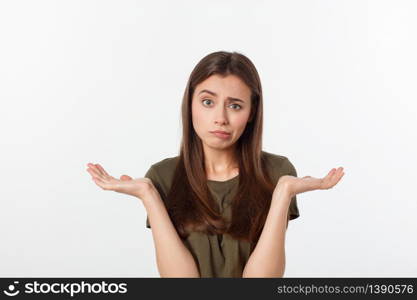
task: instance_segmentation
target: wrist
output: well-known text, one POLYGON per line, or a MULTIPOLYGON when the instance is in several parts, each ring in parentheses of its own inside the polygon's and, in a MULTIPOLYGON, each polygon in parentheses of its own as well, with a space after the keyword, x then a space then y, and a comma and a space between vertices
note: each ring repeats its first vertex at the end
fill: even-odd
POLYGON ((275 202, 284 203, 289 205, 290 202, 293 196, 291 193, 289 188, 287 184, 282 183, 278 183, 273 193, 272 201, 275 202))
POLYGON ((150 189, 142 198, 138 197, 143 203, 146 208, 150 205, 151 205, 157 202, 158 198, 160 198, 160 196, 157 190, 155 189, 150 189))

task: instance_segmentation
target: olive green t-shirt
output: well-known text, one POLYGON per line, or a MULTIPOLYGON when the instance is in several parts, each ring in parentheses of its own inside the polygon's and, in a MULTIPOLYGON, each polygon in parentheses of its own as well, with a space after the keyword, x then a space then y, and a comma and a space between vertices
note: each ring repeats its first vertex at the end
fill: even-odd
MULTIPOLYGON (((210 235, 199 232, 193 232, 183 241, 193 256, 199 269, 201 277, 242 277, 243 270, 248 259, 251 253, 251 246, 249 242, 232 239, 229 234, 210 235)), ((179 156, 164 159, 152 165, 143 177, 150 178, 161 196, 162 200, 166 203, 167 197, 171 184, 176 166, 179 156)), ((231 216, 231 208, 230 203, 237 191, 239 180, 239 174, 235 177, 225 181, 219 181, 207 180, 208 187, 214 198, 218 203, 223 216, 226 220, 230 220, 231 216)), ((267 166, 275 186, 279 179, 282 175, 288 175, 297 176, 296 170, 287 157, 262 151, 262 153, 267 159, 267 166)), ((289 220, 299 217, 296 196, 291 199, 288 215, 289 220)), ((147 216, 146 221, 146 227, 151 228, 147 216)))

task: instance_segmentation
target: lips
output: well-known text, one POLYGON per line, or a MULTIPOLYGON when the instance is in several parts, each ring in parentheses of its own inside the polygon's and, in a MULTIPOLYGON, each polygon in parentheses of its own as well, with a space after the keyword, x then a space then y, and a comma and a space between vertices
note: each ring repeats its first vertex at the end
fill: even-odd
POLYGON ((209 131, 212 133, 217 133, 225 135, 229 135, 230 133, 229 132, 216 130, 217 131, 209 131))
POLYGON ((223 131, 219 131, 218 130, 214 131, 210 131, 210 133, 211 133, 218 138, 225 140, 229 139, 231 136, 231 134, 227 132, 223 131))

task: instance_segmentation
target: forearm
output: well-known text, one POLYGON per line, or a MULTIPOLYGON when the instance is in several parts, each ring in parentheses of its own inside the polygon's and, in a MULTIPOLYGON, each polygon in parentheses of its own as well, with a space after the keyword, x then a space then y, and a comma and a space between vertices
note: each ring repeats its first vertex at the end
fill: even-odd
POLYGON ((143 200, 144 205, 147 212, 152 231, 152 234, 155 246, 156 256, 158 269, 161 277, 200 277, 198 268, 192 255, 179 236, 172 223, 165 206, 159 194, 157 193, 153 193, 143 200))
POLYGON ((287 225, 287 221, 289 205, 291 199, 286 189, 283 186, 275 191, 272 199, 270 208, 262 231, 256 246, 249 258, 243 272, 242 277, 283 277, 285 269, 285 236, 287 225))

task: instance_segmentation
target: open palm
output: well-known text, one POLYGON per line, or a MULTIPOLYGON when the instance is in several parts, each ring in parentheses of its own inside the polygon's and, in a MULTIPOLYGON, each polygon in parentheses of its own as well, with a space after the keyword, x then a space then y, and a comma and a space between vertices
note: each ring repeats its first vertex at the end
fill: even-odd
POLYGON ((90 163, 86 165, 89 167, 87 170, 90 174, 94 182, 100 187, 105 190, 111 190, 116 192, 123 193, 137 197, 143 199, 146 194, 154 187, 152 181, 148 178, 140 178, 134 179, 127 175, 123 175, 118 179, 114 177, 109 175, 100 164, 94 164, 90 163))
POLYGON ((279 180, 279 184, 284 184, 287 188, 289 193, 293 196, 304 192, 316 190, 322 190, 329 189, 335 186, 340 180, 344 176, 343 167, 336 168, 338 169, 332 168, 326 176, 322 178, 318 178, 307 176, 300 178, 294 176, 288 175, 282 176, 279 180))

